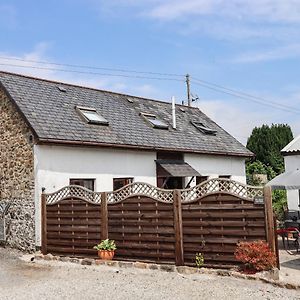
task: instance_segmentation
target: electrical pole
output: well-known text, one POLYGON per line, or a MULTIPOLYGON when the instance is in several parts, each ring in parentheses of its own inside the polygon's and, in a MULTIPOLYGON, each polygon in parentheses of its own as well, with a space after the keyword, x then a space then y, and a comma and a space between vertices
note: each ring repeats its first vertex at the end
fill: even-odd
POLYGON ((186 80, 187 90, 187 94, 188 106, 191 106, 191 101, 190 86, 190 75, 188 74, 186 74, 186 80))

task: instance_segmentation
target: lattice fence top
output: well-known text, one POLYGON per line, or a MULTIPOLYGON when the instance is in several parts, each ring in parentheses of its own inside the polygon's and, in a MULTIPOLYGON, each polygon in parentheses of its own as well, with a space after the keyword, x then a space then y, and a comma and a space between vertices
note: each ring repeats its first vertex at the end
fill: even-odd
POLYGON ((45 194, 46 198, 46 203, 49 204, 54 204, 67 198, 69 198, 73 197, 94 204, 100 204, 101 202, 101 193, 94 192, 86 188, 79 186, 75 185, 71 185, 63 188, 53 193, 47 194, 45 194))
POLYGON ((134 196, 144 196, 149 197, 161 202, 168 203, 172 203, 173 201, 173 190, 167 190, 158 188, 146 183, 137 182, 128 185, 120 189, 113 192, 108 192, 107 195, 107 199, 108 203, 117 203, 129 197, 134 196))
POLYGON ((221 192, 229 193, 238 197, 254 201, 254 198, 259 197, 263 197, 263 188, 259 187, 251 186, 247 185, 234 181, 230 179, 224 179, 217 178, 213 179, 210 179, 194 187, 187 189, 180 190, 181 198, 183 203, 188 203, 207 195, 210 194, 221 192))

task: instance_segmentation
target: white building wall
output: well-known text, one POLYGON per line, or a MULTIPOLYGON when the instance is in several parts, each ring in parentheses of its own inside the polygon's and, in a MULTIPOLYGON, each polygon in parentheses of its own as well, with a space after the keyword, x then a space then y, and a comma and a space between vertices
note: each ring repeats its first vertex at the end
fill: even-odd
MULTIPOLYGON (((210 178, 216 178, 220 175, 230 175, 231 179, 242 183, 246 183, 245 166, 245 158, 237 157, 223 156, 209 155, 189 154, 185 154, 185 162, 189 163, 189 164, 201 174, 201 176, 207 176, 210 178)), ((195 179, 192 184, 193 186, 195 183, 195 179)))
POLYGON ((87 148, 71 147, 36 145, 34 149, 35 161, 35 185, 36 219, 36 245, 40 246, 41 242, 40 228, 41 220, 40 200, 41 196, 42 188, 46 188, 46 193, 51 193, 69 184, 69 178, 82 178, 95 179, 95 191, 109 191, 113 190, 113 178, 134 177, 135 182, 141 181, 156 185, 156 166, 155 162, 156 156, 155 152, 120 150, 104 148, 87 148))
MULTIPOLYGON (((284 156, 285 167, 285 171, 293 171, 297 169, 300 169, 300 155, 292 155, 288 156, 284 156)), ((297 190, 289 190, 291 191, 287 191, 288 209, 291 210, 299 210, 299 191, 297 190)))
MULTIPOLYGON (((95 190, 99 192, 113 190, 113 178, 133 177, 135 182, 145 182, 156 186, 156 152, 124 150, 104 148, 89 148, 40 145, 34 146, 35 166, 35 185, 36 219, 36 245, 41 246, 41 216, 40 201, 42 188, 46 188, 46 193, 51 193, 69 184, 70 178, 78 178, 95 179, 95 190)), ((188 163, 202 175, 214 178, 220 175, 231 175, 231 179, 244 183, 246 182, 245 171, 245 159, 236 157, 194 154, 186 154, 184 159, 188 163)))

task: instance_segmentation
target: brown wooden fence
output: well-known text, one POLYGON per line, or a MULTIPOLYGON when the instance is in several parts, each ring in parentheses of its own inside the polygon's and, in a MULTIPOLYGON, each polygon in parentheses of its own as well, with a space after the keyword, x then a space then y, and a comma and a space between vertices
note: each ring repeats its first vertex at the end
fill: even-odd
POLYGON ((115 240, 117 245, 116 259, 140 261, 181 265, 195 265, 195 256, 197 252, 203 252, 206 266, 230 267, 236 264, 234 253, 238 241, 265 240, 269 243, 271 249, 275 252, 274 228, 271 204, 271 194, 268 188, 263 189, 244 185, 227 179, 211 179, 193 188, 181 190, 163 190, 145 183, 133 183, 115 192, 101 193, 96 193, 78 186, 68 186, 54 193, 42 195, 42 252, 59 255, 80 256, 96 256, 97 252, 91 248, 102 239, 109 238, 115 240))

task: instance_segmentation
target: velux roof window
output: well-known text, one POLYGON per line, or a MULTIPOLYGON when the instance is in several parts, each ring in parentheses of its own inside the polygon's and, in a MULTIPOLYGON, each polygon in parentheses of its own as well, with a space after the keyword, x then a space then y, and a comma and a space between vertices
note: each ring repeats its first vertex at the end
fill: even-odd
POLYGON ((88 123, 93 124, 103 125, 107 125, 110 123, 95 110, 97 109, 92 108, 77 106, 76 105, 76 109, 80 114, 88 123))
POLYGON ((161 120, 156 117, 155 115, 146 113, 141 113, 142 116, 155 128, 163 129, 167 129, 169 128, 168 124, 161 120))
POLYGON ((201 132, 205 134, 212 135, 216 135, 217 131, 204 125, 203 123, 196 121, 191 121, 192 124, 201 132))

